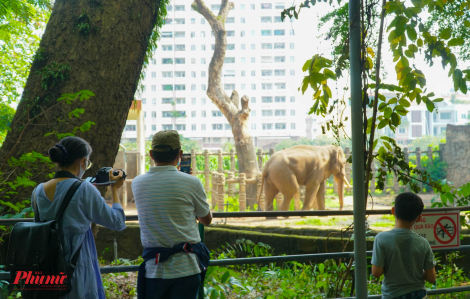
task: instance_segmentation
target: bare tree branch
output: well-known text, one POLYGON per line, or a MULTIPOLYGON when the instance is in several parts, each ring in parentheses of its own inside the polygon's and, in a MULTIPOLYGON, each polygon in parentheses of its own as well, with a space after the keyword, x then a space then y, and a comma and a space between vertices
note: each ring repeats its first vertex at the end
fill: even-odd
POLYGON ((239 103, 240 101, 238 93, 236 90, 233 90, 232 94, 230 98, 232 103, 237 107, 238 110, 239 107, 239 103))

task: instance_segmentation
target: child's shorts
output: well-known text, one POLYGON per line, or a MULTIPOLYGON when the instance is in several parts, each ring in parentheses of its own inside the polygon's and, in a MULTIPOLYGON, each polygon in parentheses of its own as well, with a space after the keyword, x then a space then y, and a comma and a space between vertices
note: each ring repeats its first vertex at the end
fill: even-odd
POLYGON ((428 299, 426 290, 418 290, 393 298, 396 299, 428 299))

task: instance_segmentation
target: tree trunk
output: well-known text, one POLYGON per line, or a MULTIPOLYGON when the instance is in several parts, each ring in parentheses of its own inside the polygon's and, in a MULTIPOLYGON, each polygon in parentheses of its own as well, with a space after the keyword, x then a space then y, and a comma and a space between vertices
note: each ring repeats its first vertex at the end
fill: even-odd
MULTIPOLYGON (((222 72, 225 56, 227 42, 226 38, 225 21, 230 10, 234 7, 233 3, 226 0, 222 0, 220 10, 217 17, 206 6, 202 0, 195 0, 192 7, 203 16, 208 21, 215 36, 215 46, 214 53, 209 66, 208 88, 207 95, 226 117, 231 126, 235 142, 239 164, 239 172, 247 174, 247 178, 255 178, 259 171, 256 159, 256 155, 253 143, 248 128, 248 120, 250 111, 249 104, 249 99, 246 95, 241 98, 241 109, 239 109, 240 103, 240 99, 238 93, 234 90, 230 98, 225 92, 221 80, 222 72)), ((256 184, 247 184, 247 206, 253 207, 257 200, 256 184)))
MULTIPOLYGON (((59 140, 55 134, 44 137, 47 132, 70 133, 86 121, 91 121, 96 124, 88 131, 76 130, 75 135, 86 139, 92 146, 93 152, 90 158, 94 165, 84 176, 92 176, 100 167, 113 166, 121 136, 138 84, 150 37, 157 20, 160 0, 78 0, 74 1, 56 0, 37 54, 31 67, 28 79, 9 132, 0 151, 0 169, 6 177, 15 178, 18 171, 6 162, 11 157, 19 157, 23 154, 35 151, 47 156, 47 150, 59 140), (63 93, 75 93, 81 90, 90 90, 96 95, 87 101, 74 101, 70 104, 56 101, 63 93), (55 74, 63 73, 64 79, 46 79, 40 72, 48 69, 55 74), (85 109, 84 115, 79 119, 68 116, 69 112, 77 108, 85 109), (63 67, 69 68, 68 73, 63 67)), ((42 167, 35 172, 33 177, 36 182, 44 181, 52 170, 48 167, 42 167)), ((31 188, 24 188, 16 195, 11 197, 11 201, 30 198, 31 188)))

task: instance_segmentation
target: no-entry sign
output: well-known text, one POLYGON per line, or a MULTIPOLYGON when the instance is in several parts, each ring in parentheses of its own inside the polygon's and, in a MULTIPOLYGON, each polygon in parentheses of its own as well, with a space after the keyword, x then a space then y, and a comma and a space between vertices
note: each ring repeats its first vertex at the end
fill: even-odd
POLYGON ((423 212, 421 220, 413 225, 413 231, 427 239, 431 246, 431 248, 445 248, 460 247, 460 211, 449 211, 447 212, 423 212))

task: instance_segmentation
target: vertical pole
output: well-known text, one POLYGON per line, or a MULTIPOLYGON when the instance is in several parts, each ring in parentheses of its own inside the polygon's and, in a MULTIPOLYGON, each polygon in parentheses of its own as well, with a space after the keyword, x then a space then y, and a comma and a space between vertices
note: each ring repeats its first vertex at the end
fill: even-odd
POLYGON ((361 50, 361 32, 360 15, 361 9, 360 4, 361 0, 349 0, 350 48, 350 76, 351 104, 352 148, 353 181, 354 185, 353 191, 354 227, 354 240, 355 280, 356 298, 364 299, 368 297, 367 288, 367 262, 366 253, 365 222, 366 196, 365 192, 364 147, 363 143, 362 102, 361 50))
POLYGON ((264 211, 266 207, 264 193, 261 187, 262 183, 262 174, 259 174, 256 176, 257 180, 257 194, 259 199, 258 206, 258 210, 260 211, 264 211))
MULTIPOLYGON (((201 241, 203 243, 205 242, 205 238, 204 225, 200 223, 198 223, 199 232, 201 241)), ((201 281, 201 283, 198 294, 198 299, 204 299, 204 281, 201 281)))
POLYGON ((139 159, 138 163, 139 165, 138 170, 139 168, 138 174, 141 175, 145 173, 146 171, 146 167, 145 163, 146 159, 145 139, 144 120, 144 112, 141 110, 136 110, 138 115, 137 120, 137 148, 139 152, 139 156, 138 154, 139 159))
POLYGON ((246 209, 246 174, 244 173, 239 173, 239 210, 241 211, 245 211, 246 209))
POLYGON ((235 150, 233 147, 230 151, 230 155, 231 167, 231 172, 235 173, 236 172, 235 161, 235 150))
MULTIPOLYGON (((228 196, 230 197, 234 197, 235 189, 235 184, 231 182, 228 182, 228 196)), ((235 178, 234 173, 235 172, 230 171, 228 172, 227 181, 232 180, 235 178)))
POLYGON ((218 149, 218 171, 219 173, 223 173, 224 169, 223 160, 222 149, 218 149))
POLYGON ((219 212, 223 212, 224 210, 224 206, 225 188, 225 176, 223 172, 219 172, 221 173, 218 173, 218 180, 217 178, 218 186, 218 210, 219 212))
POLYGON ((429 165, 433 164, 433 149, 432 147, 428 147, 427 154, 429 162, 429 165))

